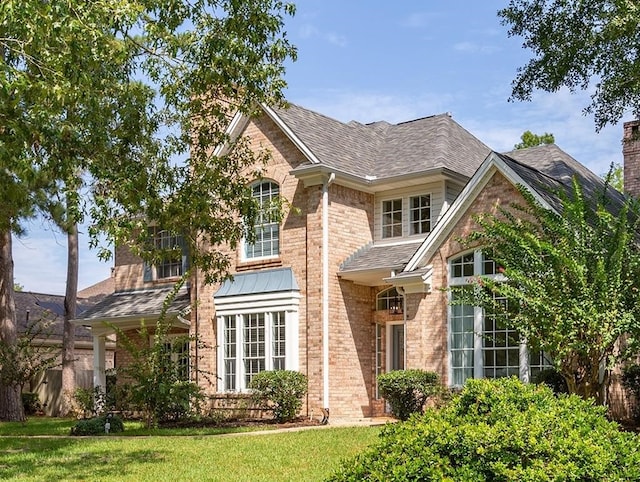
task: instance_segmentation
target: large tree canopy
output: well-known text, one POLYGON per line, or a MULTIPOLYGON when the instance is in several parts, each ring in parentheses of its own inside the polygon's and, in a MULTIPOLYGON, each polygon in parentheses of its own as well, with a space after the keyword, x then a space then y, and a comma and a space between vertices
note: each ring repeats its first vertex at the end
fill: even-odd
POLYGON ((550 92, 566 87, 572 91, 589 89, 593 80, 595 89, 591 104, 585 107, 585 112, 594 114, 597 131, 609 123, 616 123, 629 109, 636 118, 640 116, 640 4, 634 0, 510 0, 508 7, 497 12, 503 23, 509 27, 509 36, 519 36, 524 38, 523 46, 532 52, 533 58, 519 70, 513 85, 512 98, 520 100, 530 100, 533 91, 539 89, 550 92))
MULTIPOLYGON (((91 231, 95 245, 101 232, 114 242, 131 242, 140 254, 153 258, 160 254, 145 250, 146 224, 153 221, 167 230, 184 233, 192 256, 192 266, 203 267, 210 281, 223 275, 229 261, 216 250, 197 248, 237 242, 244 233, 241 218, 255 216, 256 208, 244 176, 247 167, 267 157, 267 153, 253 153, 243 139, 230 139, 225 130, 236 109, 250 115, 260 102, 275 103, 282 101, 284 62, 296 54, 282 30, 284 15, 293 14, 293 6, 278 0, 49 0, 5 0, 0 3, 0 247, 0 342, 9 347, 16 344, 11 233, 22 234, 24 220, 41 213, 67 230, 86 215, 90 205, 91 231), (224 143, 227 149, 215 150, 224 143)), ((22 419, 17 387, 0 385, 0 419, 22 419)))
POLYGON ((636 284, 640 276, 640 249, 638 245, 637 207, 632 199, 614 209, 605 198, 588 200, 584 197, 579 183, 575 180, 570 194, 560 193, 563 211, 559 213, 542 206, 523 186, 520 190, 526 201, 501 208, 496 215, 485 214, 475 217, 481 228, 464 240, 471 245, 484 247, 500 268, 501 276, 478 278, 475 290, 457 290, 457 303, 471 303, 501 315, 509 327, 517 330, 533 349, 541 350, 552 359, 556 368, 566 381, 570 391, 586 398, 593 397, 603 402, 610 370, 615 364, 629 356, 637 355, 640 345, 640 292, 636 284))

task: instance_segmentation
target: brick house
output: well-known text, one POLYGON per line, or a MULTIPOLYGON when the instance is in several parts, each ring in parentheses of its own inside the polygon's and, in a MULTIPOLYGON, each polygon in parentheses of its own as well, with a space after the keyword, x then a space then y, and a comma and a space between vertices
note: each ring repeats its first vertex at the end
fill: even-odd
MULTIPOLYGON (((447 385, 460 385, 468 377, 517 375, 526 380, 547 361, 508 341, 509 333, 494 323, 489 329, 473 307, 449 307, 446 286, 463 283, 468 274, 490 273, 491 263, 484 263, 481 251, 464 250, 455 239, 474 229, 473 212, 486 212, 520 197, 514 185, 523 184, 550 207, 557 201, 549 191, 570 182, 571 175, 578 175, 587 190, 595 189, 603 181, 553 144, 504 154, 494 152, 444 113, 394 125, 384 122, 346 124, 292 104, 287 110, 264 107, 261 115, 253 120, 237 116, 230 125, 230 134, 248 136, 256 149, 266 148, 272 153, 269 163, 260 167, 262 179, 251 179, 254 195, 262 202, 281 195, 294 206, 281 223, 262 223, 255 244, 242 244, 230 254, 234 279, 215 286, 206 286, 197 272, 169 309, 175 332, 196 334, 210 347, 197 353, 198 367, 216 375, 215 384, 198 380, 209 393, 243 393, 251 377, 260 370, 284 368, 302 371, 310 381, 304 412, 317 416, 330 413, 333 418, 355 418, 382 414, 385 405, 377 393, 376 376, 386 371, 405 368, 422 368, 438 372, 447 385), (481 340, 490 338, 496 342, 491 349, 482 346, 481 340)), ((164 297, 183 268, 175 261, 169 266, 148 267, 122 247, 115 252, 115 293, 82 315, 78 323, 92 328, 97 355, 104 351, 104 337, 111 332, 105 321, 133 331, 143 318, 148 323, 158 318, 164 297)), ((158 242, 180 242, 169 234, 160 231, 158 242)), ((126 353, 116 348, 116 365, 126 363, 126 353)), ((104 384, 104 369, 97 364, 96 384, 104 384)))

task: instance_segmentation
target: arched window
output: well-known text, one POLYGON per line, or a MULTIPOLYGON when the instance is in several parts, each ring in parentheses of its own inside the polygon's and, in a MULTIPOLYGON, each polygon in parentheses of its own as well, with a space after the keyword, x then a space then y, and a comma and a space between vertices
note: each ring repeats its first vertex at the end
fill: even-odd
POLYGON ((376 311, 388 311, 393 314, 399 314, 403 312, 403 297, 400 295, 395 287, 392 287, 381 292, 377 294, 376 307, 376 311))
POLYGON ((277 203, 273 203, 279 197, 279 185, 271 181, 262 181, 253 185, 253 196, 257 201, 260 207, 260 211, 253 226, 255 233, 255 243, 245 243, 244 256, 249 259, 279 256, 279 223, 277 220, 277 203))
MULTIPOLYGON (((451 381, 452 385, 460 386, 469 378, 495 378, 507 376, 519 376, 527 381, 531 374, 551 366, 550 362, 539 353, 529 353, 516 330, 507 327, 502 314, 488 312, 479 307, 463 304, 451 304, 449 317, 451 381)), ((449 260, 449 285, 461 287, 465 289, 478 289, 472 282, 472 277, 483 276, 499 277, 495 262, 480 250, 476 250, 449 260)), ((455 290, 451 294, 451 299, 455 300, 455 290)), ((506 303, 507 299, 496 299, 502 303, 506 303)))

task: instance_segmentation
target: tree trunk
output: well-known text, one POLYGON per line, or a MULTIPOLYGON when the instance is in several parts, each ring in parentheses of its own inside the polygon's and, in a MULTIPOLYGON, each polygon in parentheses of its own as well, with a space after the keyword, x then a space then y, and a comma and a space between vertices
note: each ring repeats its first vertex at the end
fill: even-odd
POLYGON ((73 410, 72 399, 76 387, 75 378, 75 327, 70 321, 76 317, 78 278, 78 236, 77 225, 73 224, 69 229, 67 237, 68 239, 68 255, 66 289, 64 303, 64 321, 62 347, 62 393, 60 409, 58 415, 61 416, 67 416, 73 410))
MULTIPOLYGON (((17 344, 17 335, 16 316, 13 285, 14 287, 11 229, 8 228, 0 233, 0 342, 9 350, 14 350, 17 344)), ((0 377, 0 421, 25 421, 25 416, 21 396, 21 387, 17 383, 10 381, 3 381, 0 377)))

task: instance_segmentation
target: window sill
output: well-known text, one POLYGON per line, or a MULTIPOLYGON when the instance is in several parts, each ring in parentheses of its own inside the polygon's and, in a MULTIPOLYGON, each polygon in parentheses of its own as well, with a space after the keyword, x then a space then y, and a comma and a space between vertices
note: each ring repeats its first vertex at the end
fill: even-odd
POLYGON ((279 267, 283 265, 282 261, 279 257, 277 258, 268 258, 256 260, 250 260, 238 262, 236 269, 237 272, 246 271, 257 269, 275 267, 279 267))

